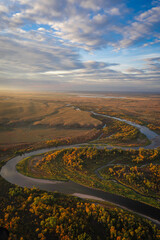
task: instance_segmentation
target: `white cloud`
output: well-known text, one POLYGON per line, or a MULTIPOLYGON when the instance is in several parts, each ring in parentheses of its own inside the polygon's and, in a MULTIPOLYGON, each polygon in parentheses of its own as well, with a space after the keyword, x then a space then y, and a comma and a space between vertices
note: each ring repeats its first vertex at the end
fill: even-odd
POLYGON ((89 0, 81 0, 83 1, 79 1, 81 7, 86 9, 99 10, 100 8, 100 7, 97 3, 97 1, 91 0, 93 1, 89 0))
POLYGON ((116 7, 112 8, 111 8, 109 12, 109 14, 114 15, 120 15, 120 13, 119 8, 114 8, 116 7))
POLYGON ((155 23, 160 21, 159 17, 160 15, 160 7, 153 7, 153 8, 143 13, 142 13, 137 17, 136 18, 137 21, 145 22, 151 24, 151 23, 155 23))
MULTIPOLYGON (((24 27, 25 25, 40 24, 46 24, 54 29, 54 37, 58 37, 61 41, 67 41, 75 44, 77 46, 89 50, 100 48, 110 45, 119 48, 127 47, 143 40, 143 44, 145 47, 144 38, 149 39, 151 36, 156 38, 151 42, 154 44, 160 40, 156 37, 158 26, 160 22, 159 18, 160 6, 154 7, 136 16, 135 19, 130 25, 126 26, 120 23, 119 19, 123 18, 126 13, 127 8, 124 3, 126 1, 111 0, 113 1, 99 0, 98 2, 95 0, 63 0, 59 1, 55 0, 19 0, 17 1, 7 1, 7 8, 4 4, 0 5, 0 9, 6 13, 8 9, 12 9, 12 15, 3 17, 1 26, 3 29, 7 27, 9 28, 24 27), (120 35, 122 36, 120 41, 120 35)), ((39 31, 42 31, 43 27, 39 27, 39 31)), ((42 42, 46 38, 41 38, 42 42)))
POLYGON ((8 13, 9 10, 8 9, 5 5, 0 4, 0 13, 8 13))
MULTIPOLYGON (((127 8, 124 1, 114 0, 110 1, 102 0, 41 0, 2 0, 0 6, 1 29, 0 42, 0 69, 1 73, 0 78, 1 83, 5 82, 9 84, 13 83, 31 84, 32 80, 40 84, 40 86, 48 85, 65 84, 65 87, 71 83, 75 86, 85 85, 91 86, 100 84, 101 87, 110 86, 123 87, 125 82, 126 86, 136 86, 136 81, 141 86, 151 79, 153 86, 158 82, 159 76, 159 61, 154 59, 147 60, 146 65, 137 69, 131 67, 123 72, 110 69, 115 64, 112 64, 101 61, 83 61, 78 52, 81 48, 91 51, 112 46, 118 49, 132 46, 137 43, 142 43, 143 46, 151 45, 160 42, 159 28, 158 27, 160 22, 159 15, 160 7, 156 6, 138 15, 128 23, 124 16, 127 12, 127 8)), ((118 69, 122 69, 120 65, 118 69)))
MULTIPOLYGON (((141 41, 144 42, 144 39, 148 40, 155 39, 151 41, 154 43, 158 42, 157 35, 159 33, 160 17, 160 7, 153 7, 153 8, 140 14, 140 15, 135 18, 136 20, 129 25, 123 28, 124 29, 117 28, 117 31, 123 35, 123 39, 118 43, 112 44, 115 46, 124 48, 134 44, 134 43, 141 42, 141 41)), ((144 46, 147 46, 147 43, 143 43, 144 46)))
POLYGON ((18 0, 19 4, 18 7, 15 0, 13 4, 12 9, 16 9, 15 14, 13 10, 13 15, 9 17, 8 22, 8 28, 12 27, 25 27, 28 23, 28 25, 37 24, 47 25, 53 28, 55 36, 69 42, 73 43, 77 46, 84 48, 88 50, 99 48, 105 46, 111 42, 116 41, 112 35, 114 34, 113 22, 116 22, 117 16, 121 18, 120 11, 122 15, 126 8, 124 5, 117 0, 110 1, 102 0, 97 1, 95 0, 63 0, 59 1, 55 0, 49 1, 51 0, 18 0))
POLYGON ((45 45, 37 42, 37 43, 26 41, 11 40, 6 37, 0 37, 0 57, 1 55, 0 64, 0 70, 4 72, 20 73, 38 73, 44 71, 72 69, 80 68, 84 65, 78 60, 79 56, 76 52, 69 48, 58 46, 45 45))

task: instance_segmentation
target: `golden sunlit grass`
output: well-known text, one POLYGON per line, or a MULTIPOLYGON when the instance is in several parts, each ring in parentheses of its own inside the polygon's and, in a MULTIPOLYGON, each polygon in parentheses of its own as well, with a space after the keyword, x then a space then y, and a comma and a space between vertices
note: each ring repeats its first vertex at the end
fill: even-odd
POLYGON ((77 110, 71 107, 67 107, 67 100, 71 97, 60 94, 44 95, 35 94, 35 95, 20 94, 16 95, 3 95, 4 96, 0 96, 0 143, 1 147, 6 146, 11 144, 28 143, 32 143, 55 139, 56 138, 71 137, 75 137, 84 135, 88 132, 88 128, 98 127, 101 123, 99 120, 92 118, 90 113, 77 110))
POLYGON ((93 110, 97 112, 126 119, 144 125, 148 125, 151 129, 155 130, 160 133, 160 96, 158 95, 147 95, 143 94, 135 95, 116 94, 112 94, 112 95, 117 96, 123 96, 127 97, 122 99, 106 98, 87 98, 77 97, 73 99, 72 99, 74 103, 77 107, 82 107, 85 111, 86 109, 90 110, 93 110), (154 126, 149 126, 148 124, 152 124, 154 126))
MULTIPOLYGON (((22 93, 0 93, 0 145, 37 142, 49 140, 60 137, 74 137, 85 134, 88 129, 100 127, 102 124, 101 119, 97 119, 91 116, 88 110, 92 110, 96 112, 107 114, 111 116, 115 116, 133 121, 145 125, 158 132, 160 128, 160 100, 159 96, 132 96, 126 96, 126 98, 93 98, 81 97, 77 94, 49 93, 22 93), (81 111, 73 107, 71 106, 80 107, 81 111)), ((116 142, 117 146, 118 142, 116 142)))
POLYGON ((91 117, 91 113, 79 110, 80 109, 75 109, 72 107, 66 107, 64 108, 59 110, 59 111, 57 114, 45 117, 43 120, 35 122, 34 123, 33 125, 37 125, 42 124, 51 126, 55 126, 59 125, 67 127, 73 126, 88 127, 96 127, 100 125, 101 125, 101 121, 91 117))
POLYGON ((60 104, 56 103, 40 102, 29 99, 28 100, 7 98, 5 99, 0 101, 0 122, 3 123, 7 123, 5 122, 12 123, 19 123, 25 121, 33 121, 37 119, 41 118, 45 115, 51 114, 55 112, 58 108, 62 107, 63 105, 59 103, 60 104))

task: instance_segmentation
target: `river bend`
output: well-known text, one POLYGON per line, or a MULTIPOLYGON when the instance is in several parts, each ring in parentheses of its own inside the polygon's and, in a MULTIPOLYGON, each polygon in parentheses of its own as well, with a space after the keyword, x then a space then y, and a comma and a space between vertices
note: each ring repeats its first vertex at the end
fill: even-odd
MULTIPOLYGON (((148 218, 160 226, 160 209, 151 206, 141 202, 126 198, 125 197, 95 189, 81 185, 72 181, 65 182, 61 181, 56 181, 40 179, 37 179, 25 176, 16 171, 16 167, 17 163, 23 159, 31 156, 44 153, 50 151, 55 150, 72 147, 77 147, 82 146, 80 143, 79 145, 63 146, 33 151, 29 153, 26 153, 21 156, 17 156, 8 161, 2 168, 0 174, 4 179, 11 183, 23 187, 33 188, 34 186, 42 190, 51 191, 57 191, 66 194, 71 194, 78 197, 89 199, 89 198, 97 200, 109 201, 109 202, 113 203, 122 208, 127 209, 139 214, 148 218)), ((142 126, 126 120, 92 112, 92 114, 113 118, 120 121, 123 121, 131 125, 136 127, 144 134, 150 139, 151 143, 150 145, 144 148, 149 149, 155 148, 160 146, 160 136, 147 128, 147 127, 142 126)))

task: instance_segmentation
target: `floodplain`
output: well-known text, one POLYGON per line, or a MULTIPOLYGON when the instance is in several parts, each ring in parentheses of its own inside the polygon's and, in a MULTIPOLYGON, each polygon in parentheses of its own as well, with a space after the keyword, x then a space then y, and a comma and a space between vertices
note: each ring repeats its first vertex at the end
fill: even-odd
MULTIPOLYGON (((51 180, 55 187, 56 181, 74 182, 90 189, 95 189, 110 193, 116 196, 122 196, 126 199, 134 200, 152 207, 158 212, 160 208, 159 200, 160 196, 160 170, 159 166, 160 146, 159 134, 160 130, 160 96, 155 94, 99 93, 22 93, 13 93, 1 92, 0 97, 0 165, 2 169, 15 157, 28 153, 30 157, 23 159, 16 166, 15 174, 21 173, 32 179, 51 180), (154 138, 149 138, 136 127, 126 122, 120 121, 111 117, 129 121, 148 128, 156 134, 154 148, 152 144, 154 138), (32 151, 44 149, 45 153, 32 156, 32 151), (55 150, 51 151, 54 146, 55 150)), ((150 221, 145 217, 139 216, 133 212, 127 211, 109 202, 96 200, 97 198, 83 200, 79 198, 81 194, 73 196, 69 194, 54 193, 33 189, 19 187, 6 181, 7 175, 5 179, 0 176, 0 224, 11 231, 11 239, 54 239, 101 239, 159 239, 160 233, 157 226, 160 226, 158 216, 150 221), (34 231, 28 230, 33 225, 34 231), (27 230, 23 227, 27 222, 27 230), (22 238, 22 232, 27 234, 22 238)))

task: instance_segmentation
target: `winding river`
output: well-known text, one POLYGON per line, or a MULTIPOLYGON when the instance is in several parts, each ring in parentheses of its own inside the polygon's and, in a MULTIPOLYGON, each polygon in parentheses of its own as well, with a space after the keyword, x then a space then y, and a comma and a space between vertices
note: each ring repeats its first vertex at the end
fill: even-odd
MULTIPOLYGON (((0 175, 10 183, 18 185, 22 187, 26 187, 31 188, 35 186, 36 187, 42 190, 51 191, 57 191, 66 194, 71 194, 78 197, 83 198, 89 199, 89 198, 97 200, 106 201, 113 203, 122 208, 127 209, 147 218, 151 220, 155 223, 160 226, 160 209, 158 209, 149 205, 114 194, 100 190, 87 187, 81 185, 72 181, 65 182, 61 181, 55 181, 40 179, 31 178, 23 175, 16 171, 16 167, 17 163, 23 159, 31 156, 44 153, 49 151, 61 149, 66 148, 84 146, 81 144, 76 144, 78 145, 64 146, 56 147, 45 149, 38 150, 23 154, 22 156, 17 156, 8 161, 2 168, 0 172, 0 175)), ((146 127, 140 125, 126 120, 92 112, 92 114, 114 119, 125 122, 131 125, 136 127, 145 135, 146 135, 151 142, 152 143, 144 148, 148 149, 152 149, 160 146, 160 136, 146 127)), ((107 146, 109 149, 113 147, 107 146)))

